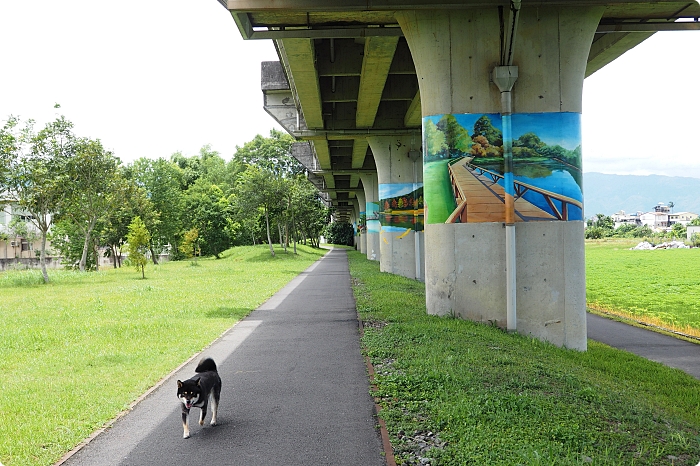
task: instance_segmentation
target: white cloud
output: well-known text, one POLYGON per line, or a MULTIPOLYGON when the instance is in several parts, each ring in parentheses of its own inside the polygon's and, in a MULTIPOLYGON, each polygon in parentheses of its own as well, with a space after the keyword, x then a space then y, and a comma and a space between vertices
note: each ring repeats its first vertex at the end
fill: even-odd
POLYGON ((583 134, 584 171, 626 174, 661 174, 700 177, 700 146, 698 137, 700 128, 700 95, 697 84, 700 80, 700 63, 694 59, 700 51, 700 31, 658 33, 588 78, 584 81, 583 134))

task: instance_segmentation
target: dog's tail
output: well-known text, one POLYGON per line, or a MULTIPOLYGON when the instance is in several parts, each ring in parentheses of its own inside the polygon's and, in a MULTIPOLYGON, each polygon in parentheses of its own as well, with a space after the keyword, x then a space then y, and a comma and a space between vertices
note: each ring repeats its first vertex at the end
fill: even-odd
POLYGON ((201 360, 195 370, 195 372, 199 373, 213 371, 213 372, 217 372, 217 367, 213 359, 209 358, 206 358, 201 360))

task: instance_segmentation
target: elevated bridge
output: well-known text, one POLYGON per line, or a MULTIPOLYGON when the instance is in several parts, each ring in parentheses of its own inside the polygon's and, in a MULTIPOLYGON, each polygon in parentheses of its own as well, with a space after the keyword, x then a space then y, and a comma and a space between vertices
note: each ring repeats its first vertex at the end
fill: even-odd
POLYGON ((691 1, 539 0, 437 0, 219 0, 230 12, 243 38, 273 40, 280 60, 261 64, 265 110, 301 142, 293 149, 310 171, 310 179, 330 196, 340 218, 360 225, 359 246, 371 259, 380 260, 381 270, 425 281, 428 313, 488 321, 570 348, 586 349, 585 288, 580 130, 582 80, 657 32, 700 29, 700 3, 691 1), (461 222, 455 208, 469 213, 469 199, 460 198, 448 171, 449 161, 466 157, 503 179, 502 201, 492 203, 477 221, 461 222), (565 215, 518 217, 515 203, 523 193, 523 186, 574 206, 565 215), (412 204, 415 218, 398 222, 386 206, 412 204))

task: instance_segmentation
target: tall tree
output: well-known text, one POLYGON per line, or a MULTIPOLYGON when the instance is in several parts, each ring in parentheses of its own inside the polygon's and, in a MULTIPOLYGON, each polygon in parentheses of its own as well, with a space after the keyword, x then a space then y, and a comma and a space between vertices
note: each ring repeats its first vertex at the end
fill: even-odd
POLYGON ((70 218, 73 222, 84 234, 83 253, 79 263, 80 270, 85 271, 88 251, 93 231, 99 220, 106 217, 113 205, 114 199, 113 193, 119 181, 120 176, 119 167, 120 161, 109 151, 104 148, 99 140, 81 138, 77 142, 73 157, 69 158, 66 164, 66 172, 68 179, 64 186, 66 193, 61 210, 61 215, 65 218, 70 218))
POLYGON ((161 158, 154 160, 143 158, 134 161, 127 171, 136 185, 144 189, 156 215, 152 222, 150 217, 142 215, 142 219, 151 233, 151 249, 161 249, 167 245, 171 245, 171 251, 178 251, 178 247, 184 227, 183 223, 185 212, 185 195, 183 190, 185 173, 178 165, 161 158))
POLYGON ((129 225, 135 216, 139 216, 150 231, 150 226, 159 225, 159 213, 155 211, 145 189, 137 186, 133 182, 122 177, 116 185, 112 194, 114 202, 107 215, 104 227, 100 233, 100 244, 107 246, 115 268, 120 267, 121 247, 125 243, 129 225))
POLYGON ((459 123, 454 115, 450 114, 445 114, 440 120, 437 125, 437 128, 441 130, 445 136, 445 142, 448 148, 450 157, 463 157, 468 153, 472 143, 472 141, 466 129, 461 125, 459 123))
POLYGON ((495 146, 503 146, 503 139, 502 132, 498 128, 494 127, 490 119, 487 115, 484 115, 476 121, 474 125, 472 137, 480 136, 480 135, 485 137, 490 145, 495 146))
POLYGON ((187 223, 191 230, 195 229, 198 233, 198 243, 204 255, 213 255, 218 259, 221 253, 231 245, 230 223, 230 211, 228 199, 220 188, 200 178, 188 191, 186 198, 187 223))
POLYGON ((426 148, 425 161, 432 161, 440 158, 449 153, 449 147, 446 141, 446 137, 443 131, 440 130, 435 123, 434 123, 429 119, 425 122, 424 141, 424 147, 426 148))
POLYGON ((259 210, 262 211, 265 221, 268 242, 271 255, 275 256, 270 231, 270 222, 271 212, 275 211, 283 200, 280 190, 280 180, 271 172, 256 166, 250 166, 240 175, 236 188, 235 194, 236 212, 243 217, 255 216, 259 210))
POLYGON ((303 173, 305 169, 302 164, 291 155, 291 146, 294 141, 290 135, 274 129, 270 131, 270 137, 266 138, 260 135, 256 135, 252 141, 245 143, 243 147, 238 147, 234 156, 234 160, 244 165, 255 165, 272 173, 277 176, 288 176, 303 173))
POLYGON ((49 278, 46 266, 46 238, 52 223, 54 213, 58 211, 65 196, 65 187, 67 183, 66 168, 67 161, 74 154, 76 139, 72 132, 73 124, 61 116, 48 123, 38 133, 34 132, 32 120, 27 121, 23 127, 19 128, 20 120, 11 117, 3 127, 0 137, 0 154, 3 160, 3 173, 5 187, 10 195, 19 206, 30 214, 29 221, 40 231, 41 239, 40 264, 44 281, 48 284, 49 278))

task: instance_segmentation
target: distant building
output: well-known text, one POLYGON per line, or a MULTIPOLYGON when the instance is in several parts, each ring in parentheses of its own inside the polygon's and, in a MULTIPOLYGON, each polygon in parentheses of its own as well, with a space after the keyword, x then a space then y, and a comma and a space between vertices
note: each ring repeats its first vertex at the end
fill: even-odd
POLYGON ((670 214, 669 217, 670 226, 674 224, 679 223, 686 226, 693 220, 699 217, 699 215, 694 213, 688 212, 680 212, 678 213, 670 214))
POLYGON ((9 200, 0 200, 0 259, 13 258, 32 258, 36 256, 41 244, 40 232, 30 221, 32 217, 29 213, 23 210, 16 202, 9 200), (15 228, 13 224, 13 219, 21 222, 15 226, 22 228, 15 228))
POLYGON ((654 212, 661 213, 669 213, 671 210, 669 206, 668 206, 663 203, 659 203, 655 206, 654 211, 654 212))
POLYGON ((659 230, 667 228, 669 225, 669 213, 662 211, 655 211, 653 212, 648 212, 640 215, 641 225, 649 226, 652 230, 659 230))
POLYGON ((625 224, 630 224, 637 227, 642 225, 640 218, 641 212, 637 212, 630 214, 626 214, 625 211, 620 211, 612 215, 614 224, 614 228, 616 229, 625 224))

